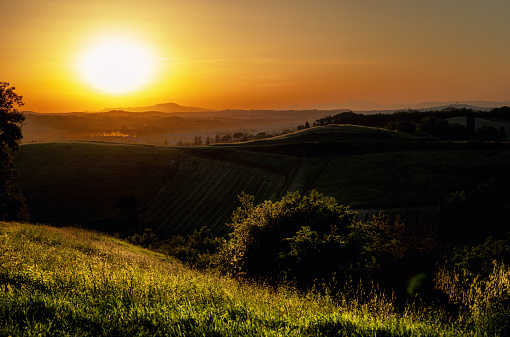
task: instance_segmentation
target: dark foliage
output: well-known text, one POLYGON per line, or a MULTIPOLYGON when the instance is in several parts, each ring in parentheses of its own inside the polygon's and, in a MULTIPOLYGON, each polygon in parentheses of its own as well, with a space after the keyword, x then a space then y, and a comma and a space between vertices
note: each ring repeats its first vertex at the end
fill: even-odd
POLYGON ((428 118, 444 119, 461 116, 465 116, 472 112, 472 110, 464 109, 449 109, 445 110, 424 112, 415 110, 402 110, 391 113, 363 114, 359 114, 352 112, 344 112, 333 116, 329 116, 318 120, 313 124, 319 126, 333 124, 349 124, 376 127, 382 127, 396 121, 419 123, 423 118, 430 117, 428 118))
POLYGON ((493 270, 493 265, 494 261, 502 262, 505 265, 510 265, 510 233, 506 233, 499 237, 489 236, 486 240, 479 244, 473 245, 461 245, 453 248, 449 255, 448 263, 448 267, 453 270, 454 269, 480 276, 487 277, 493 270))
POLYGON ((18 95, 14 92, 15 88, 9 86, 8 82, 0 82, 0 220, 9 221, 28 221, 28 212, 25 201, 20 189, 14 182, 17 173, 14 168, 11 153, 17 151, 19 147, 18 143, 22 137, 21 127, 25 120, 24 114, 20 112, 15 108, 23 105, 22 96, 18 95))
POLYGON ((211 268, 215 263, 216 258, 214 254, 219 250, 224 240, 212 236, 207 227, 203 227, 186 236, 177 235, 165 240, 161 240, 150 228, 146 228, 142 234, 136 233, 128 238, 129 241, 137 245, 175 257, 188 265, 200 269, 211 268))
POLYGON ((476 130, 476 139, 482 141, 495 141, 499 140, 499 135, 498 131, 495 127, 491 126, 484 125, 482 128, 476 130))
MULTIPOLYGON (((463 108, 462 109, 448 108, 436 111, 399 110, 393 113, 361 114, 350 112, 343 112, 339 114, 322 118, 313 123, 314 126, 320 126, 332 124, 349 124, 373 127, 383 127, 391 130, 412 133, 416 131, 433 135, 443 140, 469 140, 492 141, 506 141, 507 139, 504 129, 499 131, 493 127, 487 126, 475 131, 474 122, 474 117, 495 120, 510 120, 510 107, 493 108, 490 112, 475 111, 463 108), (459 124, 449 124, 446 118, 465 116, 467 125, 466 127, 459 124)), ((303 124, 298 129, 304 129, 303 124)))
POLYGON ((355 215, 348 212, 348 208, 337 204, 333 198, 328 198, 314 191, 311 194, 303 197, 297 192, 288 194, 279 201, 275 202, 267 201, 257 206, 253 204, 254 197, 243 194, 239 197, 242 205, 234 214, 232 218, 230 239, 222 252, 222 268, 232 274, 241 275, 252 278, 263 278, 269 281, 279 281, 282 277, 300 284, 311 284, 314 279, 320 279, 344 268, 346 275, 350 270, 356 251, 350 247, 346 240, 350 226, 354 223, 355 215))
POLYGON ((326 197, 315 191, 303 197, 298 192, 288 194, 279 201, 275 202, 267 201, 257 206, 253 205, 253 197, 243 194, 239 197, 242 205, 234 214, 230 239, 220 254, 220 267, 231 274, 254 279, 263 279, 267 282, 276 283, 282 280, 290 281, 299 287, 309 287, 318 282, 329 282, 333 280, 339 284, 344 284, 351 279, 375 280, 398 292, 402 298, 420 291, 419 287, 409 288, 408 281, 413 275, 424 274, 431 280, 437 251, 433 235, 418 239, 410 238, 405 234, 404 225, 398 218, 392 221, 382 213, 374 217, 373 222, 361 223, 356 221, 356 214, 349 212, 349 208, 337 204, 334 198, 326 197))
POLYGON ((471 189, 463 191, 457 191, 449 195, 442 206, 442 214, 445 224, 445 239, 451 245, 474 244, 478 244, 482 242, 490 236, 498 236, 504 231, 508 231, 506 220, 510 202, 510 193, 508 193, 508 182, 492 180, 482 183, 471 189))

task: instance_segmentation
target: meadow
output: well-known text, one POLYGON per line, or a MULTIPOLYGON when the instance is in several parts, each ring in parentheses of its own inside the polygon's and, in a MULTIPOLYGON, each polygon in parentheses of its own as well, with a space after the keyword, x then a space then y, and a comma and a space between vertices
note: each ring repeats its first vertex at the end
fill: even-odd
POLYGON ((412 305, 403 311, 397 311, 391 298, 374 288, 368 293, 358 292, 353 285, 350 294, 339 297, 327 292, 308 291, 300 293, 285 285, 273 288, 223 277, 214 272, 201 272, 189 269, 169 257, 143 249, 107 235, 76 228, 59 228, 16 223, 0 223, 0 336, 134 336, 351 336, 443 336, 476 335, 483 331, 483 325, 464 324, 462 320, 447 321, 440 311, 413 309, 412 305))

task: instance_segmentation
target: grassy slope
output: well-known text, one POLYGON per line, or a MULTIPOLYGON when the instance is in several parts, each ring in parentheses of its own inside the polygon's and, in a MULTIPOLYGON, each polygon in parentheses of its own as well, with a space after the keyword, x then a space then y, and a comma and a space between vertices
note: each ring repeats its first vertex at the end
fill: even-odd
POLYGON ((202 154, 198 150, 148 146, 82 142, 84 143, 48 143, 23 145, 14 160, 19 173, 19 183, 27 199, 33 220, 40 223, 69 224, 81 223, 85 226, 110 231, 124 231, 129 221, 119 210, 112 208, 118 196, 133 194, 139 200, 141 217, 144 227, 151 227, 163 234, 192 231, 195 227, 210 226, 216 234, 225 232, 224 226, 237 206, 237 195, 243 191, 257 195, 257 201, 275 199, 281 195, 291 174, 289 170, 298 161, 292 158, 273 155, 252 154, 236 156, 247 160, 228 160, 234 151, 221 155, 222 150, 218 150, 218 160, 202 154))
POLYGON ((23 145, 14 160, 19 173, 19 183, 27 199, 32 216, 37 222, 68 223, 92 223, 107 220, 123 219, 121 211, 112 209, 118 196, 133 194, 138 198, 142 212, 151 204, 153 195, 164 182, 172 178, 177 170, 179 153, 172 148, 96 143, 45 143, 23 145))
POLYGON ((415 317, 397 315, 380 299, 368 306, 351 309, 335 304, 328 298, 311 293, 305 296, 300 296, 288 289, 273 290, 243 284, 211 274, 192 271, 167 258, 104 235, 75 228, 56 228, 13 223, 0 223, 0 336, 22 335, 27 336, 139 336, 242 336, 308 336, 355 336, 440 335, 459 335, 450 326, 426 324, 415 317))

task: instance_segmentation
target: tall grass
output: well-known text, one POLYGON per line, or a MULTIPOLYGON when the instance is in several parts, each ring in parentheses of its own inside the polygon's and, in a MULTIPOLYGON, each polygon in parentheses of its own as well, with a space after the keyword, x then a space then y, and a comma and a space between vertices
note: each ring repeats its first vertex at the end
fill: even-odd
POLYGON ((244 283, 209 272, 204 273, 188 269, 165 256, 151 252, 104 235, 75 228, 56 228, 15 223, 0 223, 0 336, 192 336, 415 336, 459 335, 470 331, 458 329, 455 324, 439 323, 411 310, 403 314, 396 311, 391 296, 386 296, 374 286, 369 293, 356 292, 341 299, 327 292, 298 293, 290 287, 283 286, 278 289, 244 283))
POLYGON ((493 271, 486 277, 482 277, 471 273, 467 271, 460 271, 441 269, 436 277, 436 287, 447 295, 449 302, 453 304, 455 308, 457 316, 457 322, 462 325, 479 333, 487 333, 495 335, 507 336, 510 335, 510 268, 499 262, 493 261, 493 271))

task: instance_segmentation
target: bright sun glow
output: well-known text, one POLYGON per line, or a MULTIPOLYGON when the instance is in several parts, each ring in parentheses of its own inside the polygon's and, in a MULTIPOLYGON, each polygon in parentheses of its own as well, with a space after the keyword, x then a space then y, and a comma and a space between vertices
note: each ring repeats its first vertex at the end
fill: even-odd
POLYGON ((87 83, 99 90, 110 94, 119 95, 134 91, 144 86, 151 78, 153 71, 154 62, 147 48, 131 40, 116 38, 110 38, 96 42, 89 47, 82 56, 79 62, 79 69, 82 76, 87 83))

